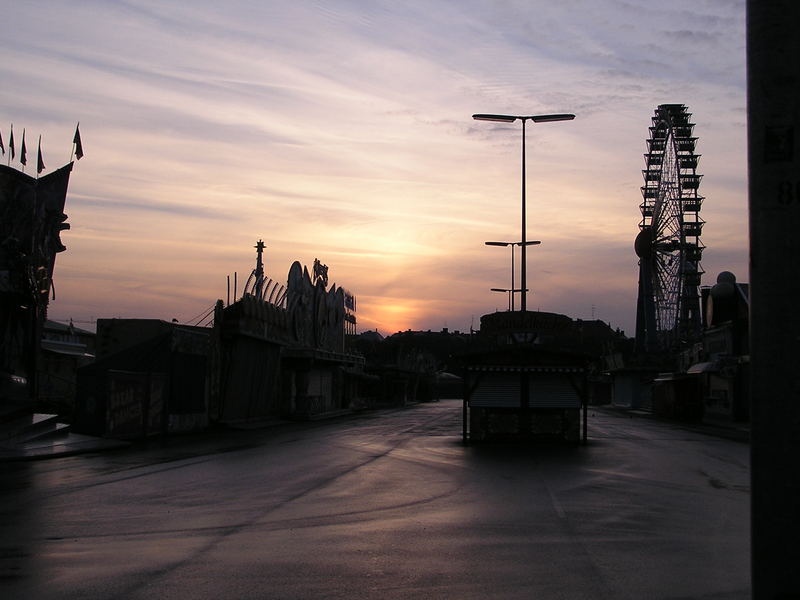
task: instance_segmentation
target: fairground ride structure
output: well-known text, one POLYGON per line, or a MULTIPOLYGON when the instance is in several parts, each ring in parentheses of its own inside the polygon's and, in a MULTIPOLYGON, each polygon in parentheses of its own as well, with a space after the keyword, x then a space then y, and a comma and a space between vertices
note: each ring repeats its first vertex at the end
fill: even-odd
POLYGON ((695 153, 697 138, 693 136, 694 123, 690 122, 691 114, 683 104, 661 104, 655 110, 644 156, 646 168, 642 171, 643 177, 640 230, 635 241, 635 250, 639 260, 639 274, 635 344, 637 353, 671 353, 699 337, 701 322, 699 285, 702 272, 700 261, 704 247, 700 240, 704 222, 699 215, 703 200, 698 191, 702 175, 697 173, 699 155, 695 153))

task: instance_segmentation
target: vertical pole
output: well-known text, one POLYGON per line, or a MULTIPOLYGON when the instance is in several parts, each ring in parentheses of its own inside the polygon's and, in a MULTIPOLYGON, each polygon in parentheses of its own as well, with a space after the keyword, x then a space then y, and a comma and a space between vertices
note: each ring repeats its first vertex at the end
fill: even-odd
POLYGON ((793 0, 747 1, 748 145, 750 254, 751 459, 751 527, 752 597, 757 600, 798 597, 800 590, 797 567, 800 562, 800 520, 797 515, 800 481, 800 374, 797 368, 798 335, 800 319, 795 300, 800 296, 800 279, 797 275, 797 257, 800 253, 800 122, 800 39, 800 5, 793 0))
POLYGON ((510 243, 511 251, 511 311, 514 311, 515 307, 515 301, 514 303, 515 295, 515 278, 514 249, 515 243, 510 243))
POLYGON ((259 239, 255 247, 257 251, 257 256, 255 274, 255 284, 253 290, 256 293, 254 294, 258 299, 262 299, 263 287, 264 279, 263 260, 262 256, 265 245, 263 241, 259 239))
POLYGON ((522 117, 522 194, 521 235, 521 311, 525 312, 527 304, 526 301, 526 291, 527 287, 526 280, 526 150, 525 145, 526 119, 522 117))
MULTIPOLYGON (((69 162, 71 163, 73 160, 76 145, 75 141, 76 137, 74 134, 71 150, 70 158, 69 162)), ((79 125, 79 121, 76 127, 76 134, 78 131, 79 125)))

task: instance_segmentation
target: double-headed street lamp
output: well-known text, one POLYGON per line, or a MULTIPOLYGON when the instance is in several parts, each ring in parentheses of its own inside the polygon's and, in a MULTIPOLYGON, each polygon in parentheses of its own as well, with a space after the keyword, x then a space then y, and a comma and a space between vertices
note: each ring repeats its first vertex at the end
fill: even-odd
POLYGON ((494 292, 501 292, 509 294, 508 301, 508 308, 509 312, 513 312, 513 294, 522 290, 518 289, 495 288, 489 288, 494 292))
POLYGON ((511 289, 503 288, 491 288, 491 291, 496 292, 500 292, 507 293, 508 295, 508 310, 512 312, 511 301, 512 295, 515 290, 511 289))
POLYGON ((512 123, 517 120, 522 120, 522 190, 521 243, 521 311, 526 311, 526 249, 527 245, 526 240, 526 154, 525 143, 526 121, 530 120, 536 123, 571 120, 575 118, 575 114, 555 114, 522 116, 522 115, 475 114, 473 114, 473 119, 478 120, 512 123))
MULTIPOLYGON (((520 289, 515 289, 515 278, 514 255, 514 246, 522 246, 538 245, 542 242, 537 240, 535 241, 527 241, 523 244, 522 242, 490 241, 485 242, 485 245, 490 246, 511 247, 511 290, 503 290, 492 288, 492 291, 505 291, 509 292, 509 310, 514 311, 514 293, 523 291, 520 289)), ((529 290, 525 289, 525 293, 529 290)))

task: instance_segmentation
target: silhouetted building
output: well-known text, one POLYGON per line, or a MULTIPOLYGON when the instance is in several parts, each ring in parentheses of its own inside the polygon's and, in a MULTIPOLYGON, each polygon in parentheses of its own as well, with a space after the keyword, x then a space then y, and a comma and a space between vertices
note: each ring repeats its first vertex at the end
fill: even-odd
POLYGON ((64 324, 49 320, 44 323, 41 345, 41 358, 39 370, 39 390, 36 410, 55 413, 64 417, 72 417, 76 408, 77 380, 78 369, 92 363, 95 358, 95 333, 75 327, 72 322, 64 324))
POLYGON ((348 351, 344 339, 355 323, 355 298, 339 286, 327 287, 327 267, 315 262, 314 278, 297 262, 291 266, 286 287, 278 284, 264 275, 262 257, 265 246, 259 240, 257 265, 240 298, 226 306, 220 299, 214 308, 213 328, 193 327, 159 320, 137 319, 98 319, 96 363, 80 369, 76 426, 82 432, 124 438, 200 430, 211 422, 231 424, 277 418, 318 418, 361 407, 360 385, 370 378, 361 371, 365 358, 348 351))
POLYGON ((586 436, 586 410, 590 396, 590 375, 605 346, 624 336, 601 322, 591 322, 589 327, 562 314, 534 311, 510 311, 483 315, 476 349, 462 356, 464 368, 463 438, 474 441, 499 437, 553 436, 576 443, 586 436))
POLYGON ((721 272, 714 286, 701 288, 702 314, 702 329, 700 339, 674 355, 624 355, 606 356, 607 366, 614 380, 614 404, 651 411, 658 416, 691 421, 743 421, 749 418, 749 322, 749 285, 737 283, 732 273, 721 272))
POLYGON ((687 373, 698 378, 705 419, 744 421, 749 418, 749 285, 736 282, 735 276, 727 271, 719 274, 715 286, 701 290, 704 313, 702 343, 697 360, 687 368, 687 373))
POLYGON ((376 332, 366 332, 353 340, 353 349, 363 355, 366 361, 365 372, 380 382, 373 399, 374 405, 395 406, 422 401, 429 401, 445 398, 460 398, 462 394, 460 365, 455 358, 470 348, 475 336, 444 328, 440 331, 409 330, 398 332, 384 339, 376 337, 376 332))
POLYGON ((97 319, 97 361, 78 370, 78 397, 74 428, 77 432, 123 439, 201 430, 208 424, 208 361, 210 329, 190 326, 153 319, 97 319))
POLYGON ((36 178, 4 165, 0 165, 0 403, 31 403, 37 396, 37 376, 40 360, 40 344, 52 283, 56 254, 66 249, 60 241, 60 231, 70 228, 63 212, 72 162, 49 174, 36 178))
POLYGON ((211 368, 210 418, 214 421, 232 423, 279 417, 309 419, 332 415, 360 407, 359 385, 364 376, 361 371, 365 358, 349 351, 345 343, 347 332, 353 332, 355 325, 355 299, 349 292, 335 285, 327 286, 327 267, 315 260, 313 276, 298 262, 292 263, 285 288, 266 280, 260 267, 263 244, 259 241, 257 266, 241 298, 228 306, 219 301, 215 310, 211 368))

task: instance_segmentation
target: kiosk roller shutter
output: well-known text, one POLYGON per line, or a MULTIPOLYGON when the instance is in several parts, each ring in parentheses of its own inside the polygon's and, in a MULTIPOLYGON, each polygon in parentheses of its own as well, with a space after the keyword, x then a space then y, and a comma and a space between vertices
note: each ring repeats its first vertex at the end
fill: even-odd
POLYGON ((520 372, 506 372, 504 373, 483 373, 476 388, 471 394, 469 403, 471 407, 518 407, 520 403, 520 372))
POLYGON ((529 407, 534 408, 581 408, 581 400, 566 374, 538 374, 530 376, 529 391, 529 407))

